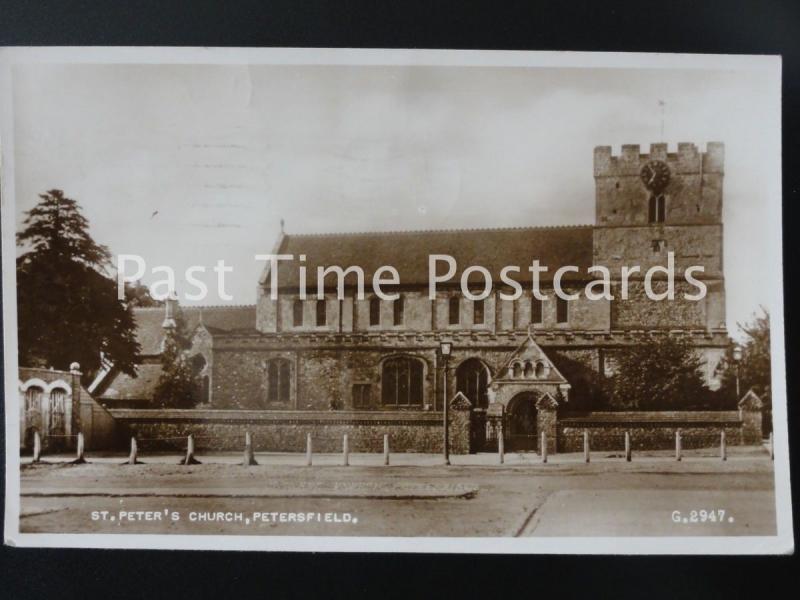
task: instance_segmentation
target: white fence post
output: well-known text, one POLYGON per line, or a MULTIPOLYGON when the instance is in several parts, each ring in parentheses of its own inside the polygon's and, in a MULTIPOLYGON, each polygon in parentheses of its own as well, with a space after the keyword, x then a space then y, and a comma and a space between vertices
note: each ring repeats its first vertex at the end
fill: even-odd
POLYGON ((312 434, 308 432, 306 440, 306 466, 312 466, 312 434))
POLYGON ((130 442, 130 452, 127 464, 134 465, 139 463, 138 458, 138 446, 136 438, 132 436, 130 442))
POLYGON ((189 434, 187 437, 187 448, 186 455, 184 459, 180 464, 186 465, 190 465, 201 464, 194 456, 195 451, 195 447, 193 435, 189 434))
POLYGON ((726 433, 723 429, 720 434, 720 456, 722 461, 726 461, 727 459, 726 437, 726 433))
POLYGON ((41 439, 38 430, 34 430, 33 439, 33 456, 32 463, 39 463, 41 460, 41 439))
POLYGON ((548 458, 547 437, 546 432, 541 432, 541 459, 542 463, 547 463, 548 458))
POLYGON ((77 436, 76 453, 76 459, 71 464, 82 464, 86 463, 85 456, 85 448, 84 437, 82 432, 78 432, 77 436))
POLYGON ((390 453, 389 438, 389 434, 384 434, 383 439, 384 463, 385 466, 388 466, 390 463, 390 453))
POLYGON ((773 432, 771 432, 769 438, 769 452, 771 460, 774 460, 774 436, 773 432))
POLYGON ((631 445, 630 433, 626 431, 624 436, 625 452, 625 458, 627 462, 631 462, 632 458, 631 445))
POLYGON ((348 434, 344 434, 343 439, 343 466, 349 466, 349 443, 348 434))
POLYGON ((583 434, 584 458, 585 463, 590 463, 590 450, 589 433, 586 429, 583 434))
POLYGON ((504 436, 503 431, 501 426, 498 438, 498 447, 499 463, 504 465, 504 436))
POLYGON ((682 460, 682 443, 681 432, 679 428, 675 433, 675 460, 679 462, 682 460))
POLYGON ((245 444, 243 462, 243 466, 253 466, 258 464, 255 459, 254 454, 251 435, 249 431, 245 431, 245 444))

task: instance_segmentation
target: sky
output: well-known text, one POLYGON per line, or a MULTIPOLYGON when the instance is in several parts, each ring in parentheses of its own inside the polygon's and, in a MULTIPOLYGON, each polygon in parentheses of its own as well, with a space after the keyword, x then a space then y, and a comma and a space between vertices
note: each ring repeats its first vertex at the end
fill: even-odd
POLYGON ((150 269, 169 264, 177 273, 177 291, 188 290, 182 279, 187 266, 204 265, 210 272, 203 278, 213 290, 203 304, 253 304, 261 265, 252 256, 272 251, 284 219, 286 233, 300 233, 584 224, 594 223, 593 147, 610 144, 616 155, 623 143, 667 142, 672 152, 679 142, 725 142, 726 150, 723 215, 728 327, 749 319, 760 304, 770 308, 781 261, 775 241, 780 208, 779 88, 773 72, 756 69, 693 69, 565 68, 474 66, 53 64, 17 65, 13 71, 15 193, 17 225, 45 190, 58 187, 80 203, 91 225, 91 235, 115 254, 139 254, 148 263, 144 283, 156 281, 150 269), (229 302, 217 298, 212 268, 220 258, 235 269, 225 277, 229 302))

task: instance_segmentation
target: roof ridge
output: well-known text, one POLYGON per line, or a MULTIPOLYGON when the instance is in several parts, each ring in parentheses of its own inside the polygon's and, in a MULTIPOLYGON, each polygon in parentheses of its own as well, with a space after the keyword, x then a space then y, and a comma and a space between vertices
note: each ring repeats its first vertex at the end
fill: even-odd
POLYGON ((582 229, 586 229, 596 227, 592 224, 578 224, 574 225, 554 225, 532 226, 518 226, 483 228, 455 228, 433 229, 404 230, 345 232, 308 233, 286 234, 288 238, 319 237, 356 236, 379 235, 398 235, 413 234, 436 233, 487 232, 512 231, 551 230, 582 229))
POLYGON ((225 309, 248 308, 254 308, 257 306, 254 302, 253 304, 241 304, 219 305, 185 305, 181 306, 181 310, 190 309, 218 309, 220 308, 225 309))
MULTIPOLYGON (((180 305, 181 310, 190 309, 224 308, 232 309, 237 308, 252 308, 256 307, 256 303, 250 304, 241 304, 219 305, 180 305)), ((157 310, 163 312, 165 309, 164 305, 155 307, 149 306, 147 307, 132 307, 136 311, 153 311, 157 310)))

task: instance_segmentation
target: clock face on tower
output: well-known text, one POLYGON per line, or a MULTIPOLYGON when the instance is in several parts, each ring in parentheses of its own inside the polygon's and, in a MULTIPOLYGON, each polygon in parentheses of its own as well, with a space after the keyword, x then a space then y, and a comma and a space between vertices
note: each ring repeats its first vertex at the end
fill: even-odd
POLYGON ((657 193, 663 191, 669 183, 670 177, 670 170, 666 163, 662 161, 655 160, 649 162, 642 167, 640 175, 645 186, 652 192, 657 193))

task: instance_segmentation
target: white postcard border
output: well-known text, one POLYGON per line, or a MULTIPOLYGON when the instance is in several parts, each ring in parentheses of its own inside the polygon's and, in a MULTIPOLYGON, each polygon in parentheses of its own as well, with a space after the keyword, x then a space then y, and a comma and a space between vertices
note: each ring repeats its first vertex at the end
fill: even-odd
POLYGON ((764 267, 772 271, 772 349, 773 405, 777 536, 764 537, 637 537, 557 538, 425 538, 284 536, 104 534, 32 534, 19 532, 20 488, 16 311, 13 106, 12 67, 20 63, 260 64, 495 66, 557 67, 612 69, 703 69, 765 70, 773 74, 780 90, 781 58, 776 56, 448 50, 248 48, 103 48, 0 48, 0 166, 2 177, 3 321, 5 374, 6 488, 5 543, 22 547, 132 548, 175 549, 403 552, 598 554, 783 554, 793 552, 793 541, 785 373, 783 301, 782 286, 780 98, 776 100, 774 118, 765 121, 775 145, 775 174, 768 184, 774 234, 768 242, 776 262, 764 267))

